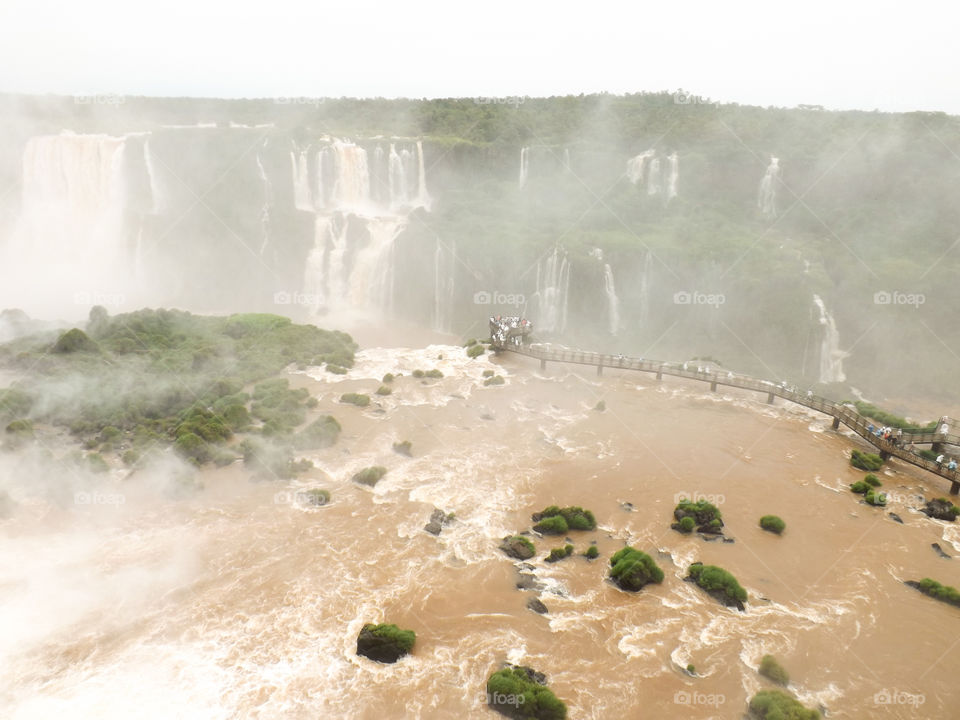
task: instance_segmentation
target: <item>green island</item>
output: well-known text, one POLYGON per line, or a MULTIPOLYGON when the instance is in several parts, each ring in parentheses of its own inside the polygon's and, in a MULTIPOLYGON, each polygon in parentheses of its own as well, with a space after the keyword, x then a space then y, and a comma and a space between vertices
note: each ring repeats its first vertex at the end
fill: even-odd
POLYGON ((610 565, 609 576, 621 589, 633 592, 639 591, 648 584, 655 583, 659 584, 663 581, 664 573, 649 555, 632 547, 628 546, 618 551, 610 558, 610 565))
POLYGON ((546 676, 526 666, 508 665, 490 676, 487 682, 487 702, 490 708, 515 720, 565 720, 567 713, 566 705, 546 686, 546 676))
POLYGON ((722 568, 711 565, 707 565, 697 562, 690 565, 687 580, 695 583, 725 605, 736 607, 740 610, 744 611, 744 604, 748 598, 747 593, 732 574, 722 568))

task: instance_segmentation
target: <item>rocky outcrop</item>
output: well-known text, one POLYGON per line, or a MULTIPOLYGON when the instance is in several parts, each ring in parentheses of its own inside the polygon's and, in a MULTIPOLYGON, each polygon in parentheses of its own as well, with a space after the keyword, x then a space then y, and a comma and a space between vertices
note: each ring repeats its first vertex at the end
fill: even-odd
POLYGON ((527 602, 526 607, 531 610, 539 614, 545 614, 548 612, 548 608, 546 606, 542 601, 537 598, 530 598, 527 602))
POLYGON ((521 560, 525 560, 534 556, 535 552, 535 548, 532 542, 528 539, 519 535, 510 536, 504 537, 498 548, 509 556, 521 560))
POLYGON ((935 519, 952 522, 956 519, 960 511, 954 504, 945 498, 939 498, 927 501, 925 506, 921 510, 929 517, 935 519))
POLYGON ((410 630, 402 630, 395 625, 389 624, 383 624, 377 625, 365 624, 357 637, 357 654, 382 663, 393 663, 410 652, 415 642, 415 633, 410 630))
POLYGON ((424 527, 425 532, 435 535, 439 535, 444 527, 452 522, 454 518, 454 513, 446 513, 439 509, 435 508, 432 513, 428 522, 424 527))

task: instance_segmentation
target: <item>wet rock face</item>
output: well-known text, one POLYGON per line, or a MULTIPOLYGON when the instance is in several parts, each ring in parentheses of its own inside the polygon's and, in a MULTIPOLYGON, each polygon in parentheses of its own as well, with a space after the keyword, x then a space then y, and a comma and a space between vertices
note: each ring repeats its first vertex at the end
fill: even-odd
POLYGON ((499 549, 509 556, 521 560, 525 560, 531 558, 536 552, 529 541, 519 536, 509 536, 504 538, 499 547, 499 549))
POLYGON ((537 598, 530 598, 527 603, 527 608, 539 614, 544 614, 548 612, 548 609, 544 603, 537 598))
POLYGON ((939 498, 927 501, 925 507, 921 509, 927 516, 936 519, 951 522, 955 520, 958 514, 956 507, 948 500, 944 498, 939 498))
POLYGON ((394 626, 378 626, 367 624, 361 630, 357 639, 357 654, 382 663, 394 663, 409 652, 413 642, 413 634, 408 631, 400 631, 394 626), (409 638, 404 636, 409 634, 409 638), (386 628, 386 632, 382 631, 386 628))
POLYGON ((443 511, 435 508, 432 513, 427 524, 423 527, 425 531, 434 535, 439 535, 444 527, 453 521, 454 516, 443 511))

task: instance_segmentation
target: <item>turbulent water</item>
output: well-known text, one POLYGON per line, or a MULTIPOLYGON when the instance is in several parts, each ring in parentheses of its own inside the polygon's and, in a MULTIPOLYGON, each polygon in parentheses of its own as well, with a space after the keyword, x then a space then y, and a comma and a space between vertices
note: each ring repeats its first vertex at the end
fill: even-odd
POLYGON ((293 375, 345 428, 337 446, 310 455, 317 468, 295 482, 252 482, 241 464, 203 472, 204 491, 178 500, 159 492, 149 476, 111 477, 94 497, 123 497, 123 502, 74 504, 64 479, 26 480, 10 489, 18 511, 1 524, 0 602, 3 718, 402 718, 499 717, 484 706, 484 679, 504 661, 524 662, 544 672, 574 718, 736 718, 762 683, 755 672, 762 654, 773 653, 791 671, 793 691, 809 706, 823 705, 836 718, 948 717, 955 702, 952 639, 957 610, 918 594, 900 581, 928 576, 950 581, 952 562, 938 558, 929 545, 937 541, 952 555, 960 550, 960 532, 917 513, 918 497, 943 493, 936 481, 890 463, 881 476, 903 525, 858 502, 845 486, 861 476, 846 460, 853 440, 830 431, 827 419, 735 391, 712 395, 702 385, 630 374, 595 377, 510 356, 469 361, 460 347, 439 344, 417 349, 364 349, 346 377, 311 369, 293 375), (536 574, 545 582, 545 617, 524 609, 529 593, 515 589, 516 564, 495 548, 501 536, 530 527, 530 514, 552 503, 582 505, 597 513, 599 531, 571 534, 577 555, 552 566, 541 560, 559 541, 537 540, 536 574), (389 667, 355 656, 355 639, 363 622, 391 621, 418 633, 414 654, 389 667), (666 573, 663 584, 630 595, 605 582, 606 559, 626 542, 651 553, 666 573), (732 544, 710 543, 668 529, 678 495, 709 497, 721 507, 732 544), (681 579, 694 559, 733 571, 750 595, 747 613, 729 610, 681 579), (336 402, 343 391, 374 391, 385 372, 402 373, 392 394, 360 409, 336 402), (295 503, 297 489, 315 486, 331 490, 331 505, 309 510, 295 503), (353 472, 378 463, 390 470, 373 490, 350 482, 353 472), (434 506, 457 514, 438 538, 421 530, 434 506), (757 518, 778 513, 789 525, 781 538, 760 531, 757 518), (413 369, 441 368, 442 380, 416 380, 413 369), (506 377, 504 387, 483 387, 487 368, 506 377), (393 441, 412 440, 412 459, 393 453, 393 441), (579 556, 596 539, 602 558, 592 563, 579 556), (920 708, 883 701, 907 696, 924 698, 920 708), (697 679, 681 671, 689 662, 697 666, 697 679), (606 412, 591 410, 602 398, 606 412))

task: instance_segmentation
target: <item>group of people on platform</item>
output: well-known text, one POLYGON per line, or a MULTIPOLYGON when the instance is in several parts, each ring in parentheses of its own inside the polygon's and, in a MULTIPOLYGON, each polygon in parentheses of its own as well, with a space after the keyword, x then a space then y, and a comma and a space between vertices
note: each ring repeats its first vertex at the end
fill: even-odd
POLYGON ((498 315, 489 317, 489 322, 492 340, 495 345, 501 347, 507 344, 508 342, 518 347, 522 345, 523 337, 532 331, 532 324, 529 320, 516 316, 504 316, 498 315))
MULTIPOLYGON (((904 446, 903 434, 903 430, 898 428, 897 429, 887 426, 882 426, 876 427, 872 424, 868 424, 867 430, 876 437, 882 440, 890 443, 895 447, 904 448, 910 452, 917 453, 915 447, 911 442, 904 446)), ((958 467, 957 459, 952 457, 947 457, 944 453, 940 453, 935 460, 938 470, 946 469, 950 471, 956 471, 958 467)), ((945 436, 947 433, 947 426, 945 422, 940 422, 938 425, 937 433, 945 436)))

